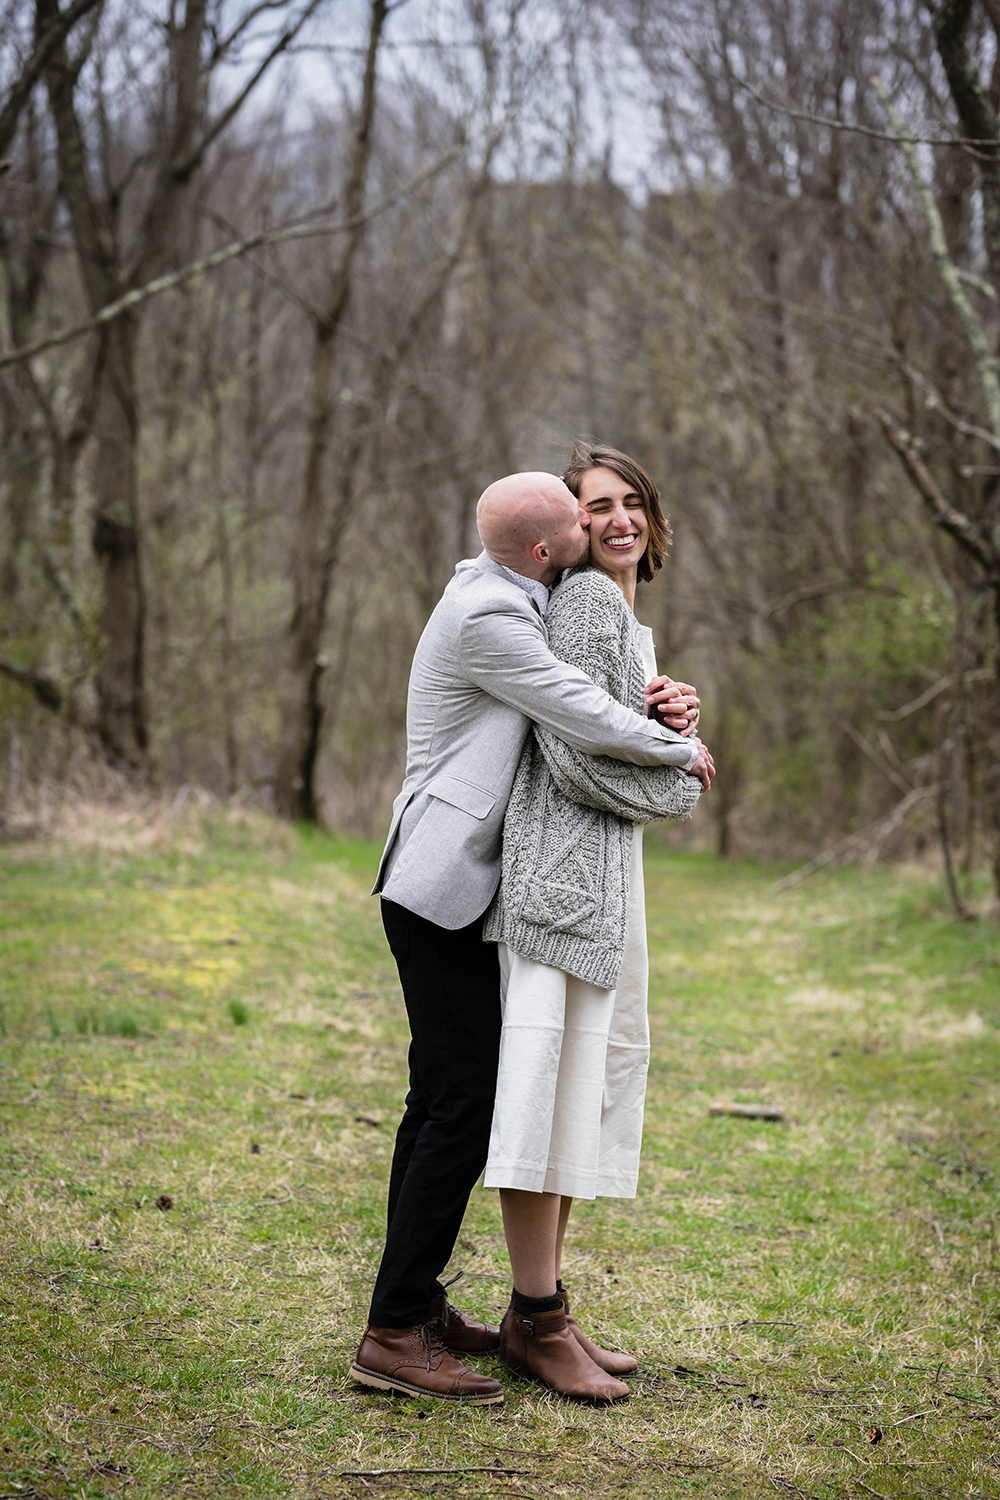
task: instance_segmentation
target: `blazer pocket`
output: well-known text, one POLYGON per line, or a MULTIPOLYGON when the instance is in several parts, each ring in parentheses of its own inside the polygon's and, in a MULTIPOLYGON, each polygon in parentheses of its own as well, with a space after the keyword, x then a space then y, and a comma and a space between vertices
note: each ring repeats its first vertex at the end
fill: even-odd
POLYGON ((497 795, 453 775, 447 774, 439 774, 427 786, 428 794, 465 812, 478 819, 485 819, 493 811, 497 801, 497 795))

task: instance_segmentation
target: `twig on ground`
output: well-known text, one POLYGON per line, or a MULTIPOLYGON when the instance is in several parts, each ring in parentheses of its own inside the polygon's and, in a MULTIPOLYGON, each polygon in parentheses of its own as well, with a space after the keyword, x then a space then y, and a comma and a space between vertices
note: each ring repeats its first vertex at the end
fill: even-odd
POLYGON ((889 1498, 882 1493, 874 1489, 859 1478, 855 1477, 854 1483, 858 1485, 879 1500, 889 1500, 889 1498))
POLYGON ((665 1473, 673 1473, 680 1467, 699 1470, 719 1468, 722 1460, 710 1460, 706 1463, 693 1463, 689 1460, 679 1463, 652 1458, 627 1447, 616 1439, 610 1437, 610 1442, 635 1461, 647 1467, 657 1467, 665 1473))
POLYGON ((151 1446, 173 1455, 176 1451, 169 1444, 153 1436, 148 1430, 120 1423, 115 1423, 82 1417, 70 1419, 74 1425, 83 1425, 131 1434, 136 1438, 151 1446))
POLYGON ((287 1197, 280 1198, 270 1195, 261 1200, 255 1200, 248 1205, 251 1207, 263 1207, 280 1206, 293 1200, 295 1196, 294 1192, 285 1182, 275 1185, 284 1188, 287 1197))
POLYGON ((365 1479, 398 1476, 470 1473, 483 1473, 508 1476, 526 1474, 531 1471, 488 1465, 482 1466, 461 1465, 453 1466, 424 1468, 420 1467, 392 1469, 380 1469, 365 1471, 344 1470, 338 1471, 338 1477, 365 1479))
POLYGON ((783 1327, 798 1328, 806 1326, 799 1323, 783 1320, 754 1320, 747 1319, 739 1321, 712 1325, 696 1325, 682 1331, 689 1332, 702 1332, 745 1327, 783 1327))
POLYGON ((780 1488, 791 1491, 799 1496, 804 1500, 817 1500, 817 1498, 804 1490, 792 1481, 787 1479, 781 1475, 768 1475, 769 1482, 776 1488, 780 1488))
POLYGON ((757 1119, 767 1121, 785 1121, 784 1112, 775 1106, 759 1103, 747 1103, 717 1102, 710 1105, 708 1112, 710 1116, 731 1116, 748 1119, 757 1119))
POLYGON ((519 1449, 503 1446, 485 1439, 479 1439, 479 1446, 500 1453, 514 1454, 521 1460, 530 1459, 550 1462, 556 1460, 559 1455, 553 1452, 519 1449))

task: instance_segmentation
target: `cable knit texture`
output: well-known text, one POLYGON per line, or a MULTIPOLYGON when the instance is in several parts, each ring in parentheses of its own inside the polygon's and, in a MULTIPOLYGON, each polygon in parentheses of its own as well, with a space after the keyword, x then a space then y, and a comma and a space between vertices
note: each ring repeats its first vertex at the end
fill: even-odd
MULTIPOLYGON (((604 756, 587 756, 536 725, 528 739, 516 774, 504 821, 502 878, 485 921, 484 939, 505 942, 514 952, 556 967, 604 989, 616 987, 623 960, 629 901, 628 872, 634 823, 690 817, 701 791, 699 780, 671 766, 635 766, 604 756)), ((587 567, 569 575, 555 593, 546 618, 550 648, 560 659, 580 667, 616 700, 645 714, 645 678, 635 618, 617 585, 601 571, 587 567)))

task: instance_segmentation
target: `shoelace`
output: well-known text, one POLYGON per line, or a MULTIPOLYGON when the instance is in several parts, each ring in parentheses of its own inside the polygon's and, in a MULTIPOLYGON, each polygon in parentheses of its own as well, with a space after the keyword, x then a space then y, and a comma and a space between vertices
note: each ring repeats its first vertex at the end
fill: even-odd
POLYGON ((430 1371, 432 1359, 445 1352, 445 1343, 436 1330, 436 1320, 430 1320, 421 1327, 420 1336, 427 1353, 426 1369, 430 1371))
POLYGON ((450 1302, 447 1295, 447 1289, 464 1276, 464 1271, 460 1270, 446 1282, 441 1283, 444 1294, 442 1298, 442 1309, 440 1320, 446 1332, 453 1314, 457 1316, 457 1311, 450 1302))

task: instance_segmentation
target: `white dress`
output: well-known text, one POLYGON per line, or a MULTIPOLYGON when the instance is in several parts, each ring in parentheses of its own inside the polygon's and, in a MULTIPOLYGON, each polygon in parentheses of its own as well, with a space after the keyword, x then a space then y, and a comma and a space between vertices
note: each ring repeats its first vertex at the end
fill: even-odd
MULTIPOLYGON (((522 957, 500 942, 502 1029, 498 1081, 484 1185, 582 1197, 635 1197, 637 1184, 649 1045, 647 1010, 648 963, 646 946, 641 825, 634 825, 629 873, 629 917, 623 965, 616 990, 602 989, 541 962, 522 957)), ((647 681, 657 673, 651 629, 640 625, 641 649, 647 681)))

